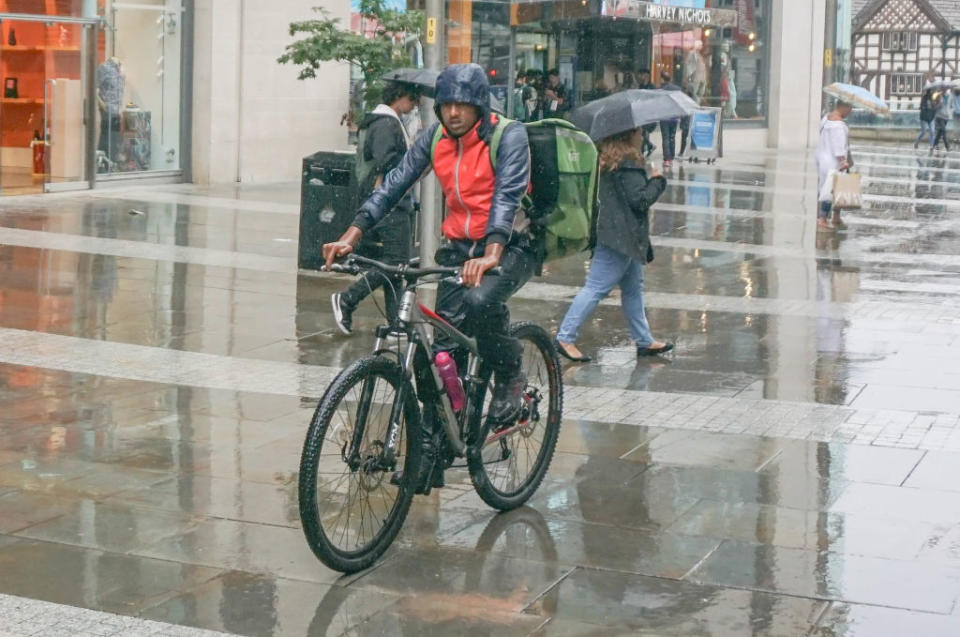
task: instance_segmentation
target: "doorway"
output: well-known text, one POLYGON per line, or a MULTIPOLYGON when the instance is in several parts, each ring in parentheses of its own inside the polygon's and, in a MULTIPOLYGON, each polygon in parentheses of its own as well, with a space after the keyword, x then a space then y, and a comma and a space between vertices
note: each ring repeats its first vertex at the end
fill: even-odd
POLYGON ((0 75, 3 91, 0 101, 0 195, 17 195, 90 188, 91 184, 95 119, 92 108, 94 74, 99 28, 97 19, 0 14, 0 75))

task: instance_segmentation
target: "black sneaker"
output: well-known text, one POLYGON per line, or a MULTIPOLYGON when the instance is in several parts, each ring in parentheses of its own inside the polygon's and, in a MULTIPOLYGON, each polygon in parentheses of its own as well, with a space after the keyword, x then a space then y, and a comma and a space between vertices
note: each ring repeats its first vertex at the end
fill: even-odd
POLYGON ((492 401, 488 413, 488 419, 494 424, 510 424, 518 418, 521 412, 523 395, 527 380, 524 374, 519 371, 513 375, 505 378, 500 373, 496 375, 492 401))
POLYGON ((343 302, 341 293, 334 293, 331 297, 331 301, 333 312, 335 322, 337 326, 344 334, 349 335, 352 333, 352 310, 348 309, 343 302))
MULTIPOLYGON (((428 495, 433 488, 445 488, 444 469, 441 462, 431 456, 424 456, 421 461, 419 474, 414 485, 414 493, 420 495, 428 495)), ((404 472, 401 470, 393 473, 390 479, 390 484, 396 486, 400 486, 403 480, 404 472)))

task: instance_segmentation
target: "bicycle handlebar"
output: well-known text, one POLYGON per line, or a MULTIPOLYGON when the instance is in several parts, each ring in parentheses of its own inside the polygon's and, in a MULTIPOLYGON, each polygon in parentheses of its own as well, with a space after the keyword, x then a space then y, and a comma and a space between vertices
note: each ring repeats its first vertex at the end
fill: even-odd
MULTIPOLYGON (((350 254, 345 259, 345 263, 335 263, 330 266, 330 271, 357 275, 363 270, 356 264, 360 264, 377 269, 389 275, 402 277, 409 280, 413 280, 434 274, 452 276, 459 276, 461 272, 461 267, 438 266, 423 268, 414 267, 413 263, 418 263, 419 259, 413 259, 409 264, 391 265, 372 259, 358 255, 350 254)), ((502 275, 502 266, 496 266, 484 273, 495 276, 502 275)))

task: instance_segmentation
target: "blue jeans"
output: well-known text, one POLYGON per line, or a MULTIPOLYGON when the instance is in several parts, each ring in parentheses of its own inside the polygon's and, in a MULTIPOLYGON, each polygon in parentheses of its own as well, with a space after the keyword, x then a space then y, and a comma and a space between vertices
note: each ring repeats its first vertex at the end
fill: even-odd
POLYGON ((924 135, 928 135, 931 142, 933 141, 934 135, 933 122, 927 122, 920 120, 920 132, 916 138, 914 143, 918 143, 923 140, 924 135))
POLYGON ((642 262, 598 243, 595 250, 585 285, 574 299, 563 320, 557 335, 558 340, 565 343, 573 343, 581 326, 590 316, 599 302, 609 294, 615 286, 619 285, 622 293, 622 308, 632 335, 638 347, 648 347, 653 341, 646 315, 642 295, 644 279, 642 262))
POLYGON ((664 161, 672 161, 675 156, 676 134, 678 123, 676 120, 665 120, 660 122, 660 129, 663 142, 663 157, 664 161))

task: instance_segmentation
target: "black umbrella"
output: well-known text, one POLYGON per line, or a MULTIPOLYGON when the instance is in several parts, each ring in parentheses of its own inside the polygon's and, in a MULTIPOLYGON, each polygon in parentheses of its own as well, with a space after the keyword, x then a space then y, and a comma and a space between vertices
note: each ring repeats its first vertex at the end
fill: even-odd
POLYGON ((658 121, 675 119, 689 115, 700 107, 695 101, 679 90, 647 89, 629 89, 588 103, 572 111, 569 116, 570 121, 596 141, 658 121))
MULTIPOLYGON (((417 86, 422 89, 422 94, 427 97, 434 97, 436 81, 440 72, 435 70, 427 69, 405 68, 391 70, 380 77, 381 80, 386 81, 400 82, 417 86)), ((500 113, 504 113, 504 108, 500 101, 491 93, 490 96, 490 109, 500 113)))
POLYGON ((434 93, 436 81, 439 75, 439 71, 429 69, 401 68, 392 70, 381 76, 381 80, 399 82, 415 85, 421 87, 425 96, 432 97, 434 93))

